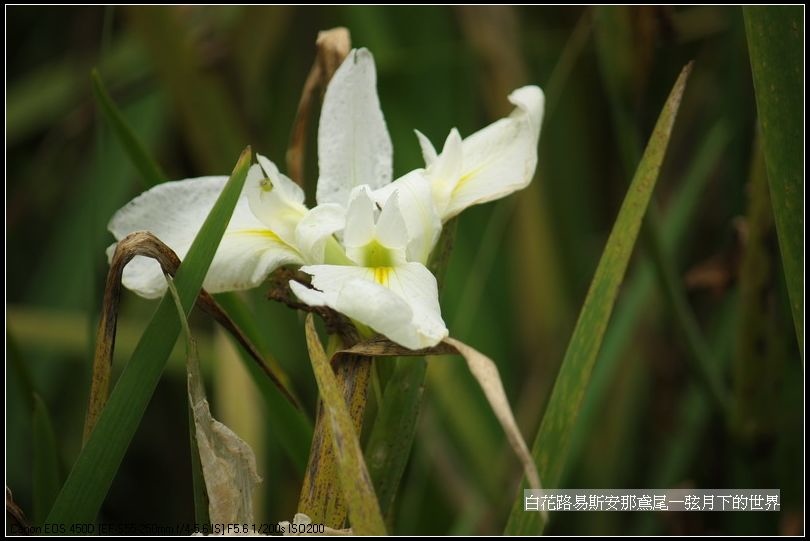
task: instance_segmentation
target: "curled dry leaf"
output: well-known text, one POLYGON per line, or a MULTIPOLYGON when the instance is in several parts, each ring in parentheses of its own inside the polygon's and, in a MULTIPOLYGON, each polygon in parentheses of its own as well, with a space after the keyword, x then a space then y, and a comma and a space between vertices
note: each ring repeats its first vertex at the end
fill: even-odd
POLYGON ((209 517, 213 524, 253 523, 252 495, 253 487, 262 481, 257 473, 254 453, 248 445, 225 425, 212 417, 204 391, 198 366, 193 370, 189 367, 188 382, 189 398, 191 402, 196 432, 196 438, 209 504, 209 517))
MULTIPOLYGON (((128 235, 118 242, 112 258, 106 281, 101 314, 97 331, 92 373, 91 389, 84 429, 84 441, 86 442, 99 417, 108 397, 119 307, 122 275, 125 266, 136 256, 148 257, 157 260, 165 273, 171 275, 175 274, 180 264, 180 260, 173 250, 154 235, 146 231, 137 231, 128 235)), ((280 376, 266 363, 258 350, 206 290, 201 290, 198 300, 199 305, 219 323, 240 343, 279 390, 297 409, 301 409, 299 402, 283 383, 280 376)))
POLYGON ((212 417, 206 396, 197 353, 196 344, 192 336, 180 301, 171 279, 167 274, 167 280, 170 292, 173 296, 187 341, 188 397, 192 412, 197 446, 209 504, 209 520, 214 524, 241 524, 253 522, 252 495, 253 488, 262 481, 257 472, 255 456, 250 446, 225 425, 212 417))

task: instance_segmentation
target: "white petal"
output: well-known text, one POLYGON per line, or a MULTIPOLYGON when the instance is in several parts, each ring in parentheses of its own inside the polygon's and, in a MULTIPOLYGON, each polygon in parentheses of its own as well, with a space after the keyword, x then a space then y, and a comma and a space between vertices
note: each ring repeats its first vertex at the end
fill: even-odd
MULTIPOLYGON (((142 230, 150 231, 175 251, 181 259, 185 257, 191 244, 227 181, 227 177, 205 177, 164 183, 142 194, 115 213, 108 226, 117 240, 135 231, 142 230)), ((253 215, 243 191, 204 282, 204 287, 213 293, 254 287, 263 281, 267 274, 281 264, 302 264, 300 255, 268 230, 266 226, 253 215)), ((123 271, 123 285, 146 298, 157 298, 165 292, 166 284, 159 265, 153 260, 139 256, 133 259, 123 271)), ((107 255, 112 255, 112 246, 107 255)))
POLYGON ((288 245, 266 228, 237 229, 229 228, 224 235, 212 263, 203 285, 209 292, 214 293, 237 290, 249 289, 259 286, 273 270, 283 265, 300 265, 304 262, 298 251, 288 245))
POLYGON ((303 271, 312 275, 312 284, 316 290, 310 289, 291 281, 291 288, 301 301, 314 306, 328 306, 352 319, 369 327, 400 345, 412 349, 432 347, 445 338, 448 332, 441 317, 435 278, 423 265, 416 263, 407 263, 399 266, 376 269, 361 267, 322 265, 301 267, 303 271))
POLYGON ((389 183, 392 177, 392 146, 380 105, 376 89, 376 73, 372 55, 367 49, 358 49, 351 52, 332 78, 325 93, 318 131, 318 151, 320 175, 316 193, 318 203, 334 202, 346 206, 351 190, 356 186, 367 184, 374 189, 389 183))
POLYGON ((261 165, 254 165, 250 168, 245 184, 244 191, 247 195, 251 212, 287 244, 295 244, 295 230, 300 220, 307 213, 307 207, 303 204, 304 194, 300 187, 287 177, 280 173, 275 165, 269 160, 262 156, 257 156, 261 165))
POLYGON ((469 206, 501 198, 525 187, 532 180, 537 162, 537 146, 544 109, 544 95, 539 87, 527 86, 514 91, 508 98, 517 107, 509 117, 497 121, 463 140, 463 172, 454 189, 449 205, 442 215, 444 222, 469 206))
POLYGON ((437 153, 434 147, 428 138, 422 133, 418 130, 414 130, 418 140, 426 167, 431 166, 433 162, 437 159, 437 153))
POLYGON ((539 131, 542 123, 544 111, 545 99, 543 91, 538 86, 529 85, 514 90, 508 97, 509 101, 517 108, 511 113, 510 117, 524 117, 533 123, 539 138, 539 131))
POLYGON ((309 211, 299 223, 296 229, 296 245, 303 255, 308 264, 319 264, 325 262, 325 251, 327 242, 331 242, 332 235, 344 229, 346 220, 346 208, 333 203, 321 204, 309 211))
POLYGON ((351 196, 346 214, 346 225, 343 237, 343 243, 348 248, 355 248, 362 247, 369 243, 374 238, 375 220, 375 206, 367 186, 359 186, 352 191, 351 196))
POLYGON ((396 192, 402 216, 404 219, 408 234, 407 261, 426 263, 430 254, 441 232, 442 224, 434 205, 431 183, 425 176, 423 169, 412 171, 388 185, 374 192, 372 196, 378 204, 385 205, 389 197, 396 192))
MULTIPOLYGON (((417 263, 407 263, 393 268, 388 278, 388 288, 400 297, 405 299, 413 312, 413 318, 412 323, 415 328, 418 340, 418 348, 432 347, 448 336, 448 331, 441 316, 441 311, 439 303, 437 282, 433 275, 424 265, 417 263)), ((414 350, 414 345, 402 344, 414 350)))
POLYGON ((383 207, 376 224, 376 237, 383 246, 394 249, 402 249, 406 248, 408 241, 408 232, 400 208, 396 191, 388 199, 383 207))
POLYGON ((368 269, 361 267, 327 266, 328 269, 351 271, 328 285, 324 283, 329 276, 329 270, 312 267, 312 272, 317 272, 324 291, 310 289, 295 281, 290 282, 291 289, 302 302, 311 306, 328 306, 353 320, 364 324, 394 341, 412 349, 418 349, 419 340, 412 324, 413 316, 411 309, 405 301, 386 288, 367 279, 368 269))
POLYGON ((454 189, 463 177, 464 167, 462 139, 457 129, 453 128, 446 140, 441 154, 429 170, 435 206, 440 215, 445 214, 450 204, 454 189))
POLYGON ((274 188, 279 190, 285 199, 298 204, 303 204, 305 199, 305 194, 301 187, 291 179, 280 172, 277 166, 270 160, 261 154, 257 154, 256 157, 267 178, 273 182, 274 188))

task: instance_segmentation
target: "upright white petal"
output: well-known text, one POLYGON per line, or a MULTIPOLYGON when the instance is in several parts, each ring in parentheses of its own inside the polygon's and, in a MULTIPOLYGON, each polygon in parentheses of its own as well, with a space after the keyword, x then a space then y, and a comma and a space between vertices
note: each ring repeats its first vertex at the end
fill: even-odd
POLYGON ((376 89, 376 71, 372 55, 367 49, 356 49, 351 52, 332 78, 326 90, 320 118, 318 136, 319 177, 316 196, 318 203, 337 203, 345 206, 348 202, 349 194, 354 187, 366 184, 374 189, 389 183, 392 177, 392 148, 376 89))
MULTIPOLYGON (((296 246, 301 252, 307 264, 320 264, 326 262, 327 245, 332 244, 331 248, 343 250, 332 236, 345 228, 346 218, 346 209, 338 204, 326 203, 311 209, 301 220, 296 229, 296 246)), ((329 255, 334 256, 331 252, 329 255)))
POLYGON ((439 237, 442 227, 441 221, 435 207, 431 183, 425 176, 423 169, 412 171, 388 185, 374 192, 372 196, 379 205, 384 206, 393 193, 397 193, 398 203, 408 233, 407 256, 407 261, 426 263, 431 251, 439 237))
POLYGON ((344 231, 343 240, 344 245, 348 248, 356 248, 364 246, 374 239, 375 225, 375 204, 371 197, 370 192, 367 186, 360 186, 352 191, 351 196, 346 214, 346 226, 344 231))
POLYGON ((418 130, 414 130, 418 140, 426 167, 430 167, 437 158, 437 153, 434 147, 428 138, 422 133, 418 130))
POLYGON ((260 165, 253 165, 249 170, 244 189, 248 199, 251 210, 255 216, 284 241, 289 244, 295 244, 295 231, 298 223, 307 212, 307 207, 303 204, 304 198, 303 190, 289 178, 279 172, 278 168, 269 160, 259 154, 258 158, 260 165))
POLYGON ((408 242, 408 231, 399 205, 398 194, 395 192, 386 202, 381 211, 375 227, 375 235, 379 242, 386 247, 394 249, 406 249, 408 242))
POLYGON ((466 138, 462 143, 463 159, 463 170, 453 189, 448 206, 441 214, 444 221, 456 215, 467 207, 501 198, 527 186, 533 178, 537 162, 537 146, 544 110, 544 96, 542 90, 534 85, 516 89, 508 98, 516 107, 509 117, 499 120, 466 138))
MULTIPOLYGON (((135 231, 144 230, 150 231, 175 251, 181 259, 185 257, 191 244, 227 181, 227 177, 206 177, 163 183, 142 194, 116 212, 107 226, 117 240, 135 231)), ((204 282, 204 287, 212 292, 219 292, 251 288, 260 284, 273 269, 284 264, 301 264, 302 260, 297 251, 282 241, 254 216, 243 191, 204 282)), ((153 260, 139 256, 133 259, 124 270, 123 277, 124 286, 147 298, 157 298, 165 292, 166 283, 159 265, 153 260)), ((107 252, 112 255, 114 244, 107 252)))
POLYGON ((453 128, 446 140, 441 154, 434 162, 430 169, 430 176, 435 207, 440 215, 446 214, 456 187, 463 177, 465 169, 462 139, 457 129, 453 128))
POLYGON ((312 290, 296 282, 290 282, 292 290, 305 303, 314 306, 327 306, 370 328, 403 346, 412 349, 432 347, 449 335, 441 316, 436 281, 432 274, 422 265, 417 263, 406 263, 395 267, 375 268, 323 265, 301 267, 303 271, 312 275, 312 290))

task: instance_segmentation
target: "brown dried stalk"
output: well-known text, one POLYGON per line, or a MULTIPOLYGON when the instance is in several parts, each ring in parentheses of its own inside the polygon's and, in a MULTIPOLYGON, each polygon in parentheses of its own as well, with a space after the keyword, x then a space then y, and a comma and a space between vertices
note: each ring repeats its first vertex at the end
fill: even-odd
POLYGON ((307 137, 312 108, 317 91, 319 99, 323 95, 328 83, 351 49, 351 40, 349 31, 341 26, 325 31, 319 32, 316 42, 317 51, 315 61, 310 71, 303 88, 292 130, 290 141, 286 155, 287 169, 289 176, 296 182, 303 187, 304 183, 304 171, 307 137))

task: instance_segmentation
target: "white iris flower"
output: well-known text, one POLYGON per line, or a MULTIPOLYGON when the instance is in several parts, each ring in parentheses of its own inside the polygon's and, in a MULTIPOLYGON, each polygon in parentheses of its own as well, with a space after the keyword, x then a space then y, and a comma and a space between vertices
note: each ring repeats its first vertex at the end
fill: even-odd
MULTIPOLYGON (((262 155, 249 171, 244 189, 203 284, 212 293, 252 288, 261 284, 273 270, 283 265, 297 265, 312 277, 312 289, 294 281, 289 285, 301 301, 312 306, 327 306, 405 347, 415 349, 434 346, 449 335, 440 312, 436 280, 425 265, 445 222, 469 206, 501 198, 529 184, 537 163, 537 144, 543 112, 543 92, 535 86, 521 87, 508 97, 516 107, 513 113, 464 139, 453 128, 440 155, 421 133, 417 132, 427 166, 392 181, 392 146, 376 91, 376 74, 372 54, 364 49, 353 50, 332 78, 325 94, 318 132, 319 176, 315 208, 306 208, 303 190, 262 155)), ((114 215, 108 227, 117 240, 138 229, 152 232, 183 258, 226 182, 225 176, 198 178, 160 184, 134 199, 114 215)), ((160 297, 167 287, 159 264, 152 260, 137 256, 124 270, 123 285, 146 298, 160 297)))

